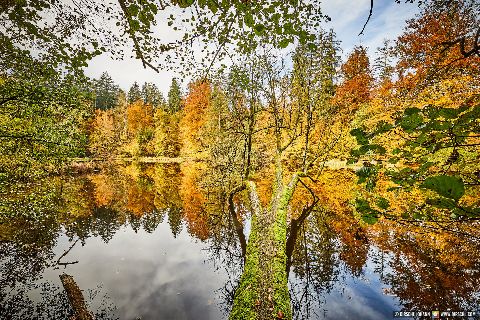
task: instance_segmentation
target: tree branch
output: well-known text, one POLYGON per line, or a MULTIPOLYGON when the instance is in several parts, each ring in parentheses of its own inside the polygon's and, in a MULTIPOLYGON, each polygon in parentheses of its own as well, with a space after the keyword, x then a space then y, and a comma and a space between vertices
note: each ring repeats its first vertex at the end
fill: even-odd
POLYGON ((246 246, 247 246, 245 234, 243 232, 243 226, 239 221, 237 215, 235 211, 235 206, 233 200, 234 196, 238 193, 246 189, 246 187, 245 183, 242 183, 242 184, 233 189, 230 193, 228 198, 229 210, 231 216, 234 223, 235 229, 236 232, 240 242, 242 252, 242 256, 245 263, 246 253, 246 246))
POLYGON ((127 21, 128 26, 127 31, 134 44, 134 48, 136 55, 137 58, 141 60, 144 68, 147 68, 147 66, 152 69, 158 73, 159 69, 156 67, 154 67, 149 61, 148 62, 144 56, 137 38, 134 30, 132 27, 132 21, 128 12, 127 6, 126 5, 125 0, 118 0, 119 3, 122 10, 127 21))
POLYGON ((358 36, 362 35, 372 15, 373 11, 374 0, 371 0, 370 5, 370 9, 368 17, 361 31, 358 35, 358 36))

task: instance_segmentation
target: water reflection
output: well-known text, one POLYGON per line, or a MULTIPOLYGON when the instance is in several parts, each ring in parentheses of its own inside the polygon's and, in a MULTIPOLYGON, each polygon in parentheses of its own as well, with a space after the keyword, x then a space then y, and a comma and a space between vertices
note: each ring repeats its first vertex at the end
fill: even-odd
MULTIPOLYGON (((241 197, 226 199, 233 184, 224 176, 212 174, 200 163, 177 165, 133 165, 108 168, 99 173, 73 177, 57 177, 33 184, 11 186, 3 189, 0 231, 0 319, 66 319, 74 313, 58 275, 65 272, 72 276, 83 291, 88 308, 99 319, 119 318, 124 319, 218 319, 227 318, 242 269, 247 233, 243 230, 249 214, 247 201, 241 197), (239 216, 231 216, 229 205, 234 205, 239 216)), ((301 207, 292 206, 292 217, 296 217, 290 231, 289 263, 291 295, 295 319, 348 319, 357 314, 363 319, 391 319, 392 310, 409 309, 476 309, 480 299, 480 240, 472 237, 479 229, 472 224, 464 235, 434 231, 428 232, 414 226, 384 223, 369 227, 359 224, 349 209, 348 200, 354 189, 354 180, 345 172, 328 175, 319 184, 322 206, 302 218, 301 207), (327 179, 334 179, 337 183, 331 185, 327 179)))

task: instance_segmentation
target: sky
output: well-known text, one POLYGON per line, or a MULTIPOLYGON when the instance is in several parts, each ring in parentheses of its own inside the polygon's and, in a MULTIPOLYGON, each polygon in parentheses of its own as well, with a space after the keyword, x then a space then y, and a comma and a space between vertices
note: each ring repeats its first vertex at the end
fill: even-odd
MULTIPOLYGON (((351 52, 354 46, 359 45, 367 46, 371 58, 375 56, 375 49, 382 45, 383 39, 394 39, 400 35, 405 25, 405 20, 413 18, 419 10, 417 4, 404 3, 398 4, 393 0, 379 0, 374 2, 373 14, 362 36, 358 35, 368 17, 370 6, 370 0, 323 0, 322 5, 322 11, 330 17, 332 21, 324 23, 324 29, 333 28, 341 45, 342 51, 341 55, 343 59, 351 52)), ((141 85, 145 82, 153 82, 166 96, 173 76, 183 82, 181 86, 186 87, 188 79, 183 79, 172 71, 162 71, 158 73, 150 69, 144 69, 140 61, 130 58, 125 58, 121 60, 113 60, 106 53, 93 59, 85 71, 86 75, 97 79, 105 70, 121 88, 127 91, 136 80, 141 85)), ((168 30, 157 30, 157 32, 168 32, 168 30)))

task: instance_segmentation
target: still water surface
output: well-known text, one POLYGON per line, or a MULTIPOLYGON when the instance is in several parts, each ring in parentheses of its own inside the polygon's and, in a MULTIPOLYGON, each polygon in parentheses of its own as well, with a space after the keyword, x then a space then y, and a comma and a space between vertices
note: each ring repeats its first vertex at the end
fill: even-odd
MULTIPOLYGON (((2 213, 14 217, 0 226, 0 319, 66 319, 72 312, 58 275, 70 274, 84 294, 88 308, 100 319, 227 319, 235 288, 242 271, 242 251, 230 216, 223 208, 221 192, 202 187, 202 178, 193 171, 174 165, 113 169, 94 174, 55 178, 28 185, 18 185, 3 193, 2 213)), ((313 214, 299 230, 289 277, 295 319, 392 319, 393 310, 408 309, 432 310, 436 308, 477 309, 480 291, 478 243, 472 240, 454 241, 447 235, 443 243, 427 241, 431 235, 408 234, 403 227, 377 226, 371 230, 356 224, 353 219, 326 209, 313 214)), ((248 237, 248 209, 240 218, 245 225, 244 232, 248 237)))

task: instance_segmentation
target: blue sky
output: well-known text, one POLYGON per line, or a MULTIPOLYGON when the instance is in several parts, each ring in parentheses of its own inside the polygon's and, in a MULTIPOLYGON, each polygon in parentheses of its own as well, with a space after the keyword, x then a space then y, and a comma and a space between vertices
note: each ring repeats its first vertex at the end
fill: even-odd
POLYGON ((359 36, 358 35, 367 19, 370 6, 370 0, 325 0, 323 3, 323 9, 324 13, 330 16, 332 21, 324 26, 327 28, 333 28, 341 42, 341 46, 343 50, 342 58, 349 54, 355 45, 362 45, 368 47, 370 55, 374 56, 376 47, 380 47, 384 39, 395 39, 400 35, 405 25, 405 20, 413 18, 419 10, 417 4, 404 3, 398 4, 393 0, 385 0, 375 1, 372 17, 366 27, 363 35, 359 36))
MULTIPOLYGON (((412 18, 419 10, 416 4, 404 3, 398 4, 393 0, 378 0, 374 2, 373 14, 362 36, 358 36, 368 16, 370 5, 370 0, 323 0, 322 5, 322 11, 330 17, 332 21, 324 24, 325 29, 333 28, 341 42, 343 59, 350 53, 355 45, 363 45, 369 48, 370 57, 374 57, 375 49, 382 44, 384 39, 394 39, 400 35, 405 25, 405 20, 412 18)), ((113 60, 106 55, 102 55, 93 59, 86 70, 87 75, 94 78, 98 78, 102 72, 107 71, 122 89, 128 90, 134 82, 154 82, 165 95, 168 91, 172 77, 177 76, 174 72, 164 71, 157 73, 149 69, 144 69, 140 61, 128 58, 119 61, 113 60)), ((187 83, 183 83, 184 88, 187 83)))

